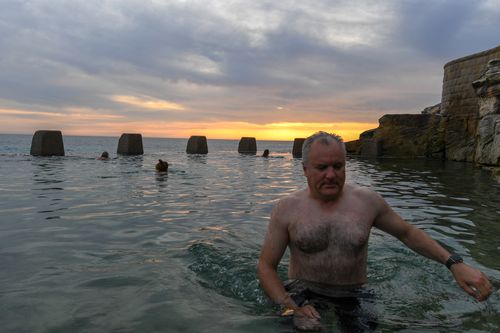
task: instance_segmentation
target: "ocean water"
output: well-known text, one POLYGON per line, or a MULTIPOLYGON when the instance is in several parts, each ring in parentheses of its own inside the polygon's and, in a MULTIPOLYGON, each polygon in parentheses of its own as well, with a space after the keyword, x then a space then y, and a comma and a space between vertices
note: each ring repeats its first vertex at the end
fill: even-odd
MULTIPOLYGON (((292 142, 257 141, 259 152, 270 148, 271 159, 237 154, 238 141, 208 140, 209 155, 186 155, 186 139, 144 139, 144 156, 127 157, 115 155, 118 138, 64 136, 66 157, 34 157, 29 155, 31 136, 0 134, 0 331, 5 332, 292 332, 289 323, 275 316, 276 310, 259 287, 255 267, 272 207, 279 198, 306 185, 299 160, 291 157, 292 142), (159 157, 170 162, 169 174, 160 176, 153 169, 159 157), (111 159, 106 161, 95 160, 103 150, 110 151, 111 159)), ((369 246, 369 287, 375 291, 380 332, 500 332, 500 186, 488 173, 469 164, 426 160, 364 159, 350 157, 347 164, 348 182, 370 187, 382 194, 395 210, 411 223, 425 230, 451 251, 462 254, 465 261, 483 270, 493 282, 496 290, 487 302, 477 303, 458 287, 445 267, 415 254, 389 235, 373 229, 369 246)), ((335 332, 335 318, 326 314, 324 318, 325 331, 335 332)), ((286 255, 280 266, 280 273, 285 277, 288 259, 286 255)))

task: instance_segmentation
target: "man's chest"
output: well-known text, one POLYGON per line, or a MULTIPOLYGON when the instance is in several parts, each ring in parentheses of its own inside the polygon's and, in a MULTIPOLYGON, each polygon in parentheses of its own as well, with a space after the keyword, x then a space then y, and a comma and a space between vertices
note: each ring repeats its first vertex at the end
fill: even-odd
POLYGON ((338 250, 350 252, 358 250, 365 247, 368 241, 373 218, 364 212, 355 212, 339 211, 331 213, 325 213, 315 214, 305 211, 297 215, 290 225, 289 232, 291 246, 297 248, 305 253, 317 253, 325 250, 334 251, 338 250))

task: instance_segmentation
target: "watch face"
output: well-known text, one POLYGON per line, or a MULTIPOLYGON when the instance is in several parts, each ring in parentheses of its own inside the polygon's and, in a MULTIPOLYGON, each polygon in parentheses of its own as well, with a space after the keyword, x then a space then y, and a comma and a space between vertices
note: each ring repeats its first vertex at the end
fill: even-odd
POLYGON ((462 263, 463 261, 462 257, 461 257, 458 255, 454 254, 449 257, 446 263, 446 265, 448 269, 454 264, 458 263, 462 263))

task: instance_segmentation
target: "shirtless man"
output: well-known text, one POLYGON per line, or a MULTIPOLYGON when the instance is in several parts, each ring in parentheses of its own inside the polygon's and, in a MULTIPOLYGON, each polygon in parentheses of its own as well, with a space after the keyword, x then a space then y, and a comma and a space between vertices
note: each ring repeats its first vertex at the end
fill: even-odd
POLYGON ((396 237, 411 249, 426 257, 447 265, 457 282, 466 292, 480 301, 486 300, 492 292, 491 284, 484 273, 461 262, 461 258, 451 254, 423 231, 404 221, 387 203, 382 197, 370 189, 345 183, 346 156, 344 143, 338 135, 319 132, 306 139, 303 146, 303 169, 308 184, 307 188, 293 193, 280 200, 273 210, 257 268, 259 279, 266 294, 276 303, 294 313, 294 323, 300 328, 315 328, 319 323, 320 316, 316 308, 309 302, 298 304, 287 291, 277 272, 277 267, 287 247, 291 248, 288 275, 290 279, 306 283, 311 290, 321 293, 321 289, 343 289, 352 290, 361 286, 367 282, 367 252, 370 230, 374 226, 396 237))

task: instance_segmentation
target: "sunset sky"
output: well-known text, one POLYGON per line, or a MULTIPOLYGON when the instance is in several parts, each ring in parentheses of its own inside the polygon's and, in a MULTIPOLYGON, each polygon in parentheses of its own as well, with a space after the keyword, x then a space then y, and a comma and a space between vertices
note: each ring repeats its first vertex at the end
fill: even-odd
POLYGON ((426 107, 440 102, 442 85, 443 65, 451 60, 499 45, 500 0, 471 1, 467 0, 339 0, 278 1, 208 0, 71 0, 1 0, 0 13, 0 133, 18 133, 31 134, 38 129, 59 129, 66 135, 89 135, 118 136, 122 133, 141 133, 147 137, 187 138, 192 135, 205 135, 210 139, 238 139, 243 136, 253 136, 258 139, 290 140, 322 130, 339 133, 347 140, 356 139, 360 132, 377 126, 378 119, 386 113, 418 113, 426 107))

